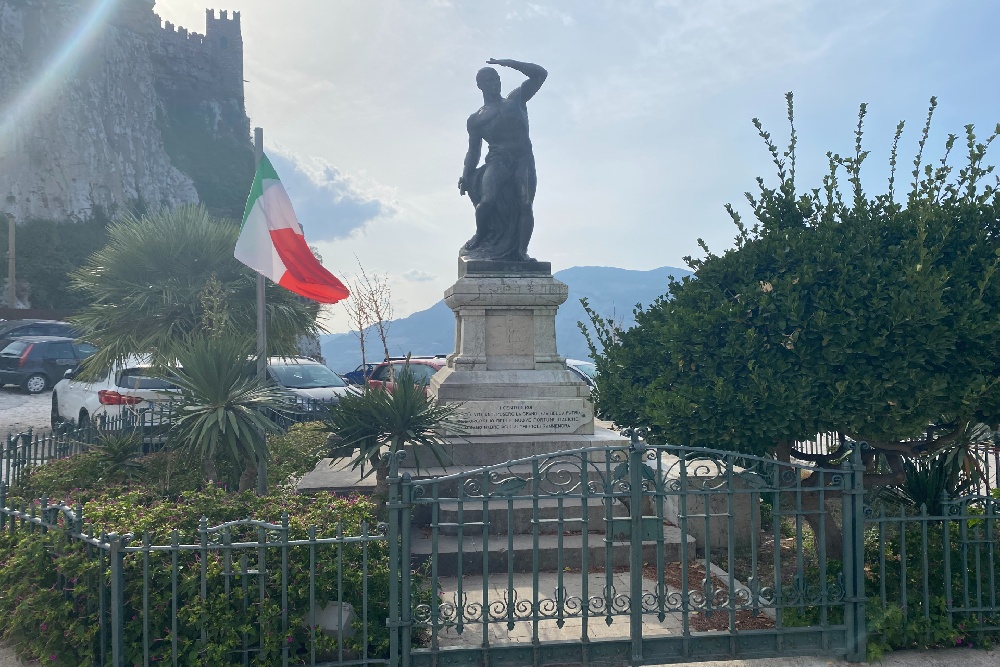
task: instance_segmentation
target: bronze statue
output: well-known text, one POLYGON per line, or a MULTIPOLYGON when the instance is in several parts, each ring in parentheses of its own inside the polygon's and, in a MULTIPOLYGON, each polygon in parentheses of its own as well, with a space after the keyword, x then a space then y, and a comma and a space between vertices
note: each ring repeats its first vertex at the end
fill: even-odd
POLYGON ((547 76, 546 70, 538 65, 512 60, 489 59, 488 63, 512 68, 526 75, 528 79, 504 98, 501 94, 501 81, 496 69, 485 67, 479 70, 476 77, 477 85, 483 91, 484 105, 468 119, 469 148, 465 160, 463 174, 458 183, 460 194, 468 194, 475 207, 477 233, 460 249, 460 258, 483 260, 531 261, 526 252, 534 225, 532 207, 536 186, 536 175, 529 130, 526 104, 540 88, 547 76), (484 138, 490 147, 483 164, 477 168, 484 138))

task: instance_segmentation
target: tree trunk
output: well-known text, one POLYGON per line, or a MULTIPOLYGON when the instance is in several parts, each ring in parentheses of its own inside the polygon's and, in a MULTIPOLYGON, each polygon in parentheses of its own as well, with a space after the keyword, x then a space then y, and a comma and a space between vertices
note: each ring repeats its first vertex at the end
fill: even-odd
POLYGON ((238 491, 242 492, 250 489, 255 488, 257 477, 258 465, 256 459, 248 459, 244 469, 240 477, 239 482, 238 491))
POLYGON ((218 476, 214 458, 210 456, 204 459, 203 464, 203 474, 204 480, 208 483, 214 483, 217 479, 218 476))
MULTIPOLYGON (((814 472, 802 485, 801 507, 803 512, 803 518, 812 530, 815 537, 816 550, 825 549, 826 558, 841 561, 843 557, 843 536, 841 527, 837 524, 830 512, 830 492, 825 493, 825 499, 826 507, 820 507, 820 494, 818 490, 807 489, 807 485, 810 480, 818 476, 814 472), (822 523, 825 544, 820 544, 820 527, 822 523)), ((834 500, 840 500, 840 494, 836 493, 834 500)))
MULTIPOLYGON (((819 484, 829 476, 813 472, 805 479, 781 492, 784 497, 783 510, 794 510, 796 502, 794 494, 799 494, 803 519, 813 531, 817 553, 824 548, 827 559, 843 560, 843 537, 842 530, 828 510, 830 501, 841 499, 840 491, 830 489, 822 494, 827 506, 821 508, 819 484), (821 523, 825 545, 820 543, 820 529, 821 523)), ((793 442, 780 442, 776 448, 776 458, 783 463, 789 463, 793 442)))

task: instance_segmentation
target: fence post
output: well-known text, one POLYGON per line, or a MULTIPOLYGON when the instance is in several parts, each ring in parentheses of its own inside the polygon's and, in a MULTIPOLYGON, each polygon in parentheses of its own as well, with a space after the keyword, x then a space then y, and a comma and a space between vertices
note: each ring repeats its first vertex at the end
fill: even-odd
POLYGON ((410 662, 412 611, 411 553, 412 501, 414 490, 410 473, 406 472, 402 474, 400 492, 401 506, 399 510, 400 522, 400 571, 402 584, 401 589, 401 623, 400 627, 401 647, 401 663, 403 667, 409 667, 410 662))
POLYGON ((393 447, 390 452, 382 457, 382 465, 388 464, 388 493, 386 506, 387 516, 387 532, 389 552, 389 612, 386 624, 389 630, 390 650, 389 667, 401 667, 400 654, 400 637, 401 615, 400 584, 401 562, 400 533, 402 511, 400 480, 398 469, 400 459, 406 455, 403 451, 397 451, 393 447))
POLYGON ((866 660, 867 644, 865 614, 866 600, 864 568, 865 564, 864 537, 864 476, 865 468, 862 458, 862 449, 866 443, 856 443, 849 459, 841 463, 844 473, 843 514, 844 583, 845 587, 845 626, 847 634, 847 660, 859 662, 866 660))
POLYGON ((124 667, 124 584, 123 561, 124 556, 122 538, 113 532, 107 536, 109 548, 110 581, 111 643, 112 663, 113 667, 124 667))
POLYGON ((630 514, 630 618, 631 664, 641 666, 643 659, 642 630, 643 611, 642 604, 642 552, 643 532, 642 528, 643 482, 643 456, 646 446, 640 441, 641 429, 633 428, 628 430, 630 441, 628 453, 629 486, 630 496, 629 506, 630 514))

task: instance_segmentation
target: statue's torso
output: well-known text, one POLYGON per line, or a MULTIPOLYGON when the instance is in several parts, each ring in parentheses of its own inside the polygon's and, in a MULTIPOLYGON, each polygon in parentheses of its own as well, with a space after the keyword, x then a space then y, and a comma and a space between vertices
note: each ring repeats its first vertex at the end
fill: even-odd
POLYGON ((485 105, 470 117, 470 127, 475 128, 489 146, 489 153, 487 160, 493 155, 503 154, 508 157, 516 158, 532 155, 527 112, 525 105, 513 93, 499 102, 485 105))

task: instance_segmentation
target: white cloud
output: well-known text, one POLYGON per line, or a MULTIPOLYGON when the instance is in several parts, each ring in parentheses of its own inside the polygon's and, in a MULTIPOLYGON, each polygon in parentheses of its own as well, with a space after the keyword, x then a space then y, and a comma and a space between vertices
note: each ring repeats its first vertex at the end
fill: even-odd
POLYGON ((269 151, 272 162, 292 202, 299 220, 310 242, 325 241, 346 237, 370 221, 382 216, 392 215, 395 211, 393 204, 379 197, 378 187, 370 184, 366 187, 359 179, 343 172, 334 166, 318 158, 303 160, 279 151, 269 151))
POLYGON ((421 270, 414 269, 405 272, 401 274, 401 277, 406 280, 412 282, 422 282, 434 280, 438 277, 434 274, 421 270))
POLYGON ((530 20, 535 18, 552 19, 558 20, 563 26, 568 27, 572 25, 576 22, 573 16, 565 12, 560 11, 550 6, 527 2, 521 11, 515 10, 509 11, 505 17, 509 20, 530 20))

